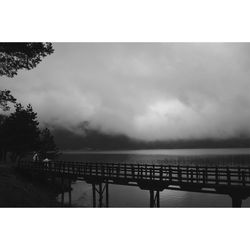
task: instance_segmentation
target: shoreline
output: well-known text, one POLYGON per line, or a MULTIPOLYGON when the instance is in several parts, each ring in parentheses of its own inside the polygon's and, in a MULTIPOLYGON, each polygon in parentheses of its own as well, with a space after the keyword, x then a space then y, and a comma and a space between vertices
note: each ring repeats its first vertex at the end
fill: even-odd
POLYGON ((58 193, 55 188, 54 191, 50 186, 45 183, 34 181, 36 182, 32 182, 32 180, 26 176, 20 173, 16 170, 12 164, 8 163, 0 163, 0 207, 56 207, 60 207, 60 203, 56 200, 58 193))

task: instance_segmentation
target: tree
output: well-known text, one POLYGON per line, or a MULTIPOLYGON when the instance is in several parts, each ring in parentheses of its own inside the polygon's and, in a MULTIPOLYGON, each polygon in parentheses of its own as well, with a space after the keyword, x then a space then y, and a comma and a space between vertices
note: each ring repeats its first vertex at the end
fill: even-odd
MULTIPOLYGON (((7 115, 5 114, 0 114, 0 161, 2 160, 6 160, 6 144, 5 146, 6 140, 6 135, 4 129, 4 125, 7 118, 7 115)), ((10 108, 9 103, 16 103, 16 98, 15 98, 11 95, 9 90, 5 90, 1 91, 0 89, 0 110, 4 111, 8 111, 10 108)))
POLYGON ((33 110, 32 105, 27 105, 26 109, 19 103, 15 105, 15 112, 11 114, 5 120, 2 126, 2 133, 4 136, 3 140, 5 147, 5 152, 10 152, 13 160, 19 159, 25 156, 28 152, 36 150, 39 148, 39 141, 40 131, 38 125, 40 124, 37 120, 37 114, 33 110))
POLYGON ((16 101, 16 98, 15 98, 11 95, 9 90, 5 90, 1 91, 0 89, 0 109, 2 109, 4 111, 8 111, 10 108, 8 104, 8 102, 13 103, 17 102, 16 101))
POLYGON ((6 144, 5 146, 6 140, 5 142, 6 138, 6 134, 4 132, 4 124, 7 118, 7 116, 3 114, 0 114, 0 161, 5 160, 6 160, 6 144))
POLYGON ((40 137, 40 142, 39 151, 41 158, 47 158, 45 157, 54 158, 56 157, 58 153, 58 149, 54 141, 54 137, 53 136, 48 128, 44 128, 46 129, 41 130, 40 137))
POLYGON ((25 69, 29 70, 34 68, 41 62, 44 57, 53 53, 54 51, 51 43, 0 43, 0 76, 4 76, 11 77, 17 75, 17 71, 21 69, 25 69))
MULTIPOLYGON (((13 159, 24 156, 28 152, 39 148, 39 139, 40 131, 38 127, 37 114, 33 112, 32 106, 29 104, 25 110, 20 103, 15 105, 16 111, 9 116, 9 117, 0 113, 0 160, 2 159, 6 160, 7 151, 12 152, 13 159)), ((37 66, 45 56, 52 54, 54 50, 51 43, 0 43, 0 76, 14 77, 17 74, 18 70, 25 69, 30 70, 37 66)), ((11 94, 9 90, 0 90, 0 110, 6 111, 10 110, 9 103, 16 103, 16 99, 11 94)))

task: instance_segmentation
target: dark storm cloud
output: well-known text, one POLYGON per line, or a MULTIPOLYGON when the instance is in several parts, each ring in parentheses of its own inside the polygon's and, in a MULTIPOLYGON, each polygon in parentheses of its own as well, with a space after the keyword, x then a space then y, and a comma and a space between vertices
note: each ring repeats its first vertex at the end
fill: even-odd
POLYGON ((180 43, 155 43, 151 44, 133 43, 79 43, 73 44, 58 43, 54 45, 55 50, 54 54, 48 57, 34 70, 20 72, 18 76, 12 79, 1 78, 1 88, 11 89, 14 95, 23 103, 32 103, 42 122, 64 127, 79 133, 78 124, 89 120, 89 126, 106 133, 116 134, 124 134, 134 138, 149 140, 162 139, 181 139, 210 137, 214 138, 225 138, 245 134, 250 134, 250 83, 250 45, 246 44, 180 43))

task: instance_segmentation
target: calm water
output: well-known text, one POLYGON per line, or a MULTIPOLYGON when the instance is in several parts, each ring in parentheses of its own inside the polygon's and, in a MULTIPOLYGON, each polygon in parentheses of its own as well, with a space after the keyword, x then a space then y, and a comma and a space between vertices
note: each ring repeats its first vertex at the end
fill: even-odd
MULTIPOLYGON (((65 152, 60 156, 60 160, 77 161, 106 162, 122 162, 145 163, 152 163, 156 164, 167 163, 181 163, 208 164, 216 165, 225 164, 239 166, 250 166, 250 148, 236 149, 230 148, 232 149, 179 149, 167 150, 163 149, 155 150, 139 150, 107 151, 65 152)), ((161 199, 161 207, 231 207, 231 200, 229 196, 225 195, 206 194, 190 192, 167 190, 160 193, 161 199)), ((131 187, 119 185, 110 185, 110 207, 149 207, 149 192, 141 189, 138 187, 131 187)), ((73 206, 86 207, 92 207, 92 186, 80 180, 72 185, 73 190, 72 197, 73 206)), ((244 200, 242 206, 245 207, 250 207, 250 197, 249 199, 244 200)))

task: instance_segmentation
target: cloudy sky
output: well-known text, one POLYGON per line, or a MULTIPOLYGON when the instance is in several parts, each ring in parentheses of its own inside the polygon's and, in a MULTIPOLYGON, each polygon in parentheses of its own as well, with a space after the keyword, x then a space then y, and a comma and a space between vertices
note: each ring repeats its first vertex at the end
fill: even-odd
POLYGON ((55 53, 46 58, 34 69, 30 71, 19 71, 19 75, 12 79, 3 77, 0 80, 1 89, 5 88, 10 89, 19 102, 25 104, 32 103, 34 110, 38 113, 40 122, 66 128, 79 134, 83 133, 79 128, 79 124, 88 120, 90 128, 96 129, 108 134, 125 134, 132 138, 147 140, 218 138, 226 138, 241 135, 250 135, 250 44, 207 43, 53 43, 55 53))

